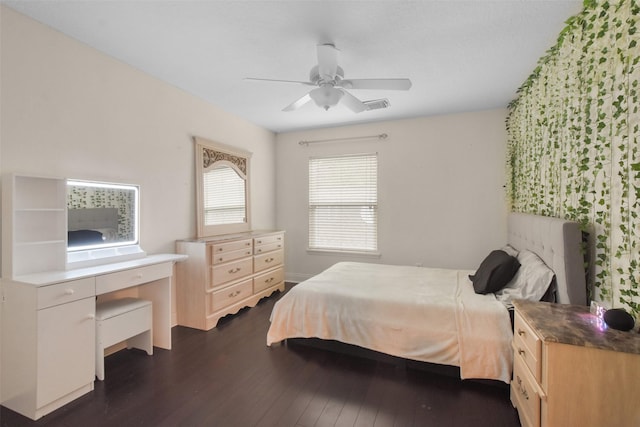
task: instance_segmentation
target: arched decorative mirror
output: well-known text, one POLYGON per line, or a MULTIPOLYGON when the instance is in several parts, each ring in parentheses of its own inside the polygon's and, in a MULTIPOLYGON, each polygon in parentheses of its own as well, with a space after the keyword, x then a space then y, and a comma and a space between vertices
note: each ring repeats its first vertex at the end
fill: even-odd
POLYGON ((197 238, 223 234, 250 231, 250 219, 249 177, 251 153, 232 147, 201 138, 195 137, 195 142, 197 218, 197 238))

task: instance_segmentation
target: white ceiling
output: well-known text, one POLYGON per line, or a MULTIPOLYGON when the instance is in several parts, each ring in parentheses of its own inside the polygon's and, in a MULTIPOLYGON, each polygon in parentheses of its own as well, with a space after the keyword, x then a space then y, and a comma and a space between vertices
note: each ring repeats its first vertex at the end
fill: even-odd
POLYGON ((127 1, 85 0, 1 1, 8 6, 143 71, 267 129, 277 132, 506 107, 516 95, 516 91, 535 67, 538 59, 554 44, 567 19, 581 10, 583 0, 421 1, 277 1, 133 0, 127 1), (283 108, 306 93, 311 87, 295 84, 246 81, 244 76, 290 80, 308 80, 309 71, 317 62, 315 45, 332 42, 340 51, 338 62, 347 78, 410 78, 414 85, 408 92, 357 90, 350 92, 362 100, 389 98, 390 108, 355 114, 341 105, 325 111, 311 103, 296 111, 283 113, 283 108))

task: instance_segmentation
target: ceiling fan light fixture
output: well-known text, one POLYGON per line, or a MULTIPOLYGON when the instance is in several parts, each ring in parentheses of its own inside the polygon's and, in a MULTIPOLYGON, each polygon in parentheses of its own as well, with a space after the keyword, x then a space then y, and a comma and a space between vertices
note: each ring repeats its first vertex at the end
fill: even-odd
POLYGON ((341 99, 344 95, 343 91, 332 86, 327 84, 312 90, 309 95, 316 105, 325 109, 326 110, 338 104, 341 99))

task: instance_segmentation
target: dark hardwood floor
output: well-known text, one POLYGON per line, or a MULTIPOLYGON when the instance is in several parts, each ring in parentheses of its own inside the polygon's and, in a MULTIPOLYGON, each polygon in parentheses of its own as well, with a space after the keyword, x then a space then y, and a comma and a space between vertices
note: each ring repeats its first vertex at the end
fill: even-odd
POLYGON ((508 387, 460 380, 446 376, 408 368, 403 364, 357 357, 299 345, 265 347, 270 311, 280 295, 274 295, 252 308, 220 320, 218 327, 208 332, 179 327, 173 328, 173 351, 155 349, 152 357, 139 350, 124 350, 105 358, 106 378, 104 382, 96 381, 94 391, 35 422, 2 407, 0 413, 1 426, 233 426, 458 426, 519 426, 518 414, 510 405, 508 387))

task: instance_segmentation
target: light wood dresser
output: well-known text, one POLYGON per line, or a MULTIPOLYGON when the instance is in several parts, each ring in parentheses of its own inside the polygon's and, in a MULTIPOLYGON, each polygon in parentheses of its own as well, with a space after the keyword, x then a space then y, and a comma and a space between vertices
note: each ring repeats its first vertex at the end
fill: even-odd
POLYGON ((590 313, 588 307, 537 302, 515 301, 514 342, 514 372, 511 387, 511 401, 518 410, 522 426, 640 426, 640 406, 637 401, 640 394, 640 334, 633 332, 622 332, 607 327, 603 320, 590 313))
POLYGON ((234 314, 244 307, 253 307, 263 298, 278 290, 284 292, 284 231, 253 231, 251 232, 217 236, 204 239, 184 240, 177 241, 176 246, 177 253, 189 255, 188 259, 177 266, 177 312, 179 325, 205 330, 215 327, 219 319, 229 314, 234 314))

